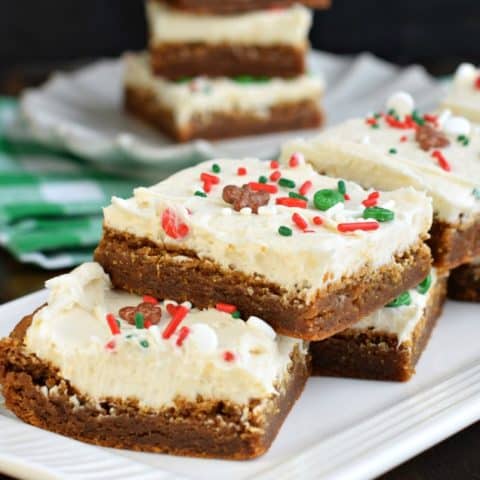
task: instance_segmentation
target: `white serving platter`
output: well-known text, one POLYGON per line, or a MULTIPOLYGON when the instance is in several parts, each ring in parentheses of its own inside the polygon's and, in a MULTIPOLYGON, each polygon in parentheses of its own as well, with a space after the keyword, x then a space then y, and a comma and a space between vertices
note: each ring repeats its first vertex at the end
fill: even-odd
MULTIPOLYGON (((182 144, 174 143, 124 111, 122 90, 123 68, 121 59, 104 59, 70 73, 55 73, 44 86, 26 91, 21 99, 22 125, 16 122, 9 133, 14 136, 22 135, 40 142, 50 147, 67 151, 95 164, 97 168, 149 178, 154 174, 158 177, 216 156, 236 157, 253 156, 261 158, 270 158, 278 153, 280 144, 291 138, 314 135, 318 130, 304 130, 254 136, 215 142, 200 140, 182 144)), ((364 115, 369 111, 383 109, 388 95, 401 89, 410 92, 417 100, 419 108, 434 108, 445 93, 442 85, 418 65, 401 68, 367 53, 356 56, 339 56, 313 50, 308 57, 310 73, 325 80, 327 89, 323 104, 329 126, 350 117, 364 115)))
MULTIPOLYGON (((29 426, 16 419, 0 405, 0 472, 26 479, 130 479, 143 480, 183 478, 213 480, 240 480, 252 478, 260 480, 313 479, 352 480, 373 478, 480 419, 480 305, 449 301, 429 344, 418 365, 416 375, 410 382, 402 384, 344 379, 322 378, 310 379, 303 395, 288 417, 270 451, 258 460, 241 462, 195 459, 108 449, 88 445, 29 426)), ((0 336, 6 336, 23 315, 30 313, 46 300, 45 290, 0 306, 0 336)))

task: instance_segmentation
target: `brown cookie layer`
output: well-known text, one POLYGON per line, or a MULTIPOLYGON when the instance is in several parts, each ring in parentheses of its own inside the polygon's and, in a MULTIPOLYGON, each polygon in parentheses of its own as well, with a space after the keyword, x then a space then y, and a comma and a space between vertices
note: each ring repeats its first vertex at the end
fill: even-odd
POLYGON ((480 302, 480 264, 469 263, 469 264, 462 265, 451 271, 448 284, 448 296, 454 299, 464 301, 480 302))

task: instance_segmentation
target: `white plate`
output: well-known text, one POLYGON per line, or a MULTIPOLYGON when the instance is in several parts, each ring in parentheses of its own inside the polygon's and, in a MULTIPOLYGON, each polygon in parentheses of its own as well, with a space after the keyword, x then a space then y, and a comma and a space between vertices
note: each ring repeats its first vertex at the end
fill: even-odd
MULTIPOLYGON (((244 462, 204 460, 107 449, 83 444, 27 425, 14 418, 0 406, 0 471, 22 478, 49 479, 149 479, 191 478, 209 480, 272 479, 346 479, 351 480, 371 478, 393 467, 472 423, 480 418, 480 351, 477 344, 480 333, 480 306, 475 304, 449 302, 428 346, 418 365, 416 377, 404 384, 343 379, 315 378, 309 380, 306 390, 287 419, 270 451, 260 459, 244 462)), ((32 311, 45 300, 45 292, 41 291, 0 307, 0 336, 6 335, 22 316, 32 311)))
MULTIPOLYGON (((120 59, 102 60, 72 73, 57 73, 42 87, 26 91, 22 98, 21 107, 27 126, 26 135, 51 147, 63 149, 88 160, 103 168, 148 176, 153 169, 168 173, 215 156, 255 156, 266 158, 274 156, 278 151, 280 143, 292 137, 313 135, 315 131, 310 130, 271 134, 217 142, 196 141, 185 144, 175 144, 160 135, 149 127, 126 114, 122 107, 122 63, 120 59), (132 164, 141 164, 143 169, 131 169, 132 164)), ((402 69, 368 54, 352 57, 338 56, 320 52, 312 52, 309 57, 310 71, 315 75, 320 75, 326 79, 327 91, 324 103, 329 124, 333 124, 352 116, 383 108, 387 96, 394 91, 401 89, 411 92, 420 101, 419 106, 423 108, 435 107, 436 103, 443 95, 443 88, 418 65, 402 69)), ((18 134, 18 124, 11 135, 18 134)))

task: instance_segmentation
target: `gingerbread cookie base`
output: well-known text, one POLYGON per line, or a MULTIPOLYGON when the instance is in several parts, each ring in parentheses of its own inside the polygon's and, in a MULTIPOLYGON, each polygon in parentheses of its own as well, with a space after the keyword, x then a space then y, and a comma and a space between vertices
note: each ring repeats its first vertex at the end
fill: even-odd
POLYGON ((180 142, 184 142, 200 138, 212 140, 276 132, 289 130, 315 128, 320 126, 323 122, 323 115, 317 103, 312 100, 305 100, 295 103, 274 105, 261 115, 250 112, 229 111, 221 112, 213 112, 206 116, 194 115, 187 124, 180 125, 175 122, 173 112, 162 107, 148 90, 127 87, 125 93, 125 107, 127 111, 140 118, 161 132, 180 142))
POLYGON ((169 298, 179 302, 189 299, 199 308, 205 308, 227 300, 236 305, 243 316, 258 315, 270 324, 278 333, 308 340, 321 340, 343 330, 360 319, 381 307, 425 278, 430 268, 430 251, 422 241, 409 251, 399 255, 391 263, 379 269, 364 269, 355 276, 330 285, 310 302, 306 304, 300 292, 291 292, 258 276, 251 276, 232 269, 227 271, 212 261, 200 259, 191 251, 165 249, 146 239, 105 227, 102 240, 95 252, 95 258, 110 276, 113 285, 117 288, 135 293, 152 295, 158 298, 169 298))
POLYGON ((173 80, 204 75, 210 77, 233 77, 242 75, 290 78, 304 74, 306 69, 306 46, 300 47, 284 45, 266 46, 233 45, 225 44, 178 43, 154 44, 150 45, 151 67, 155 74, 173 80))
POLYGON ((179 455, 240 460, 253 458, 263 454, 269 448, 290 410, 302 391, 310 372, 308 357, 294 350, 290 369, 278 389, 279 394, 263 399, 253 399, 247 406, 201 398, 197 402, 177 400, 174 406, 157 411, 140 409, 137 400, 109 398, 98 404, 74 389, 69 382, 59 376, 57 370, 34 355, 24 351, 22 344, 23 337, 31 321, 30 315, 18 324, 11 336, 0 341, 0 376, 6 407, 22 420, 37 427, 100 446, 179 455))
MULTIPOLYGON (((192 0, 156 0, 160 2, 166 3, 172 7, 201 14, 207 14, 224 15, 235 14, 264 9, 275 9, 288 8, 297 3, 293 0, 235 0, 226 2, 219 0, 204 0, 200 1, 192 0)), ((331 4, 331 0, 302 0, 300 3, 311 8, 320 9, 325 9, 329 8, 331 4)))
POLYGON ((453 299, 463 301, 480 302, 480 262, 477 261, 473 263, 462 265, 451 271, 451 272, 448 284, 448 296, 453 299))
POLYGON ((365 330, 349 329, 323 341, 310 343, 310 350, 312 357, 312 369, 313 375, 318 375, 377 380, 406 381, 410 379, 415 372, 415 367, 421 354, 425 348, 438 318, 441 314, 446 292, 446 278, 438 279, 431 296, 424 310, 423 316, 417 324, 409 338, 399 345, 395 334, 366 329, 365 330))

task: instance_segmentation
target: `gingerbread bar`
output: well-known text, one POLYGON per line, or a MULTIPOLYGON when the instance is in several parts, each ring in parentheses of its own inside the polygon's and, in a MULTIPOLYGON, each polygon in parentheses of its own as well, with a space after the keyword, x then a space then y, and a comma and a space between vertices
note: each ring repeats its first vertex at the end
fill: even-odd
POLYGON ((94 256, 109 274, 115 287, 129 291, 182 301, 189 300, 202 309, 220 302, 232 302, 244 316, 259 315, 279 333, 309 340, 320 340, 346 328, 416 284, 427 275, 430 267, 430 252, 424 241, 431 224, 431 202, 424 194, 408 188, 382 194, 377 209, 366 209, 361 202, 371 194, 355 184, 319 175, 298 159, 289 166, 280 167, 276 164, 250 158, 242 160, 217 160, 206 162, 180 172, 152 187, 135 189, 133 198, 126 200, 113 198, 111 205, 104 210, 104 234, 94 256))
POLYGON ((257 316, 242 320, 230 304, 220 304, 211 309, 198 310, 189 303, 160 302, 151 297, 140 297, 112 289, 108 278, 98 264, 88 262, 69 273, 46 282, 50 292, 48 303, 19 323, 12 334, 0 341, 0 376, 6 407, 27 423, 83 441, 102 446, 189 456, 247 459, 259 456, 268 449, 292 406, 302 391, 309 374, 308 355, 302 341, 279 336, 257 316))
POLYGON ((184 142, 194 139, 216 139, 286 130, 318 127, 322 122, 322 112, 320 108, 320 101, 323 90, 323 81, 316 77, 304 75, 293 79, 258 79, 251 77, 209 79, 205 77, 199 77, 179 82, 168 81, 151 73, 146 55, 126 55, 125 60, 125 106, 128 111, 147 122, 160 131, 178 141, 184 142))
MULTIPOLYGON (((432 198, 435 213, 430 242, 435 263, 439 268, 450 269, 467 262, 480 254, 480 133, 466 118, 452 116, 447 110, 439 115, 421 114, 415 110, 412 96, 400 91, 389 99, 386 111, 351 120, 330 129, 309 141, 298 140, 290 142, 283 147, 282 160, 287 163, 292 154, 299 153, 320 172, 343 177, 358 182, 365 187, 387 190, 408 186, 424 191, 432 198)), ((366 203, 375 206, 374 199, 366 203)))
POLYGON ((454 114, 463 116, 474 122, 480 122, 480 70, 471 64, 465 63, 459 66, 456 72, 448 94, 443 103, 443 107, 452 111, 454 114))
POLYGON ((425 348, 431 333, 442 310, 446 291, 446 276, 438 277, 433 269, 431 274, 414 289, 403 293, 391 303, 358 322, 348 329, 320 342, 311 342, 310 347, 312 358, 312 370, 314 375, 322 375, 379 380, 408 381, 415 372, 415 367, 421 354, 425 348))
POLYGON ((311 13, 305 6, 297 5, 281 10, 265 10, 229 15, 201 15, 182 11, 151 0, 147 5, 150 39, 151 66, 155 74, 172 79, 202 75, 211 76, 234 76, 243 75, 277 77, 292 77, 304 74, 306 69, 305 57, 308 46, 308 32, 311 25, 311 13))
POLYGON ((298 2, 291 0, 232 0, 228 1, 214 0, 204 0, 200 1, 194 0, 155 0, 161 3, 165 3, 175 8, 197 13, 202 14, 213 14, 217 15, 242 13, 250 11, 269 9, 278 9, 289 8, 296 3, 301 3, 311 8, 320 9, 325 9, 329 8, 331 4, 331 0, 305 0, 298 2))
POLYGON ((451 271, 448 284, 448 296, 454 299, 463 301, 480 302, 480 257, 479 257, 470 263, 462 265, 451 271))

